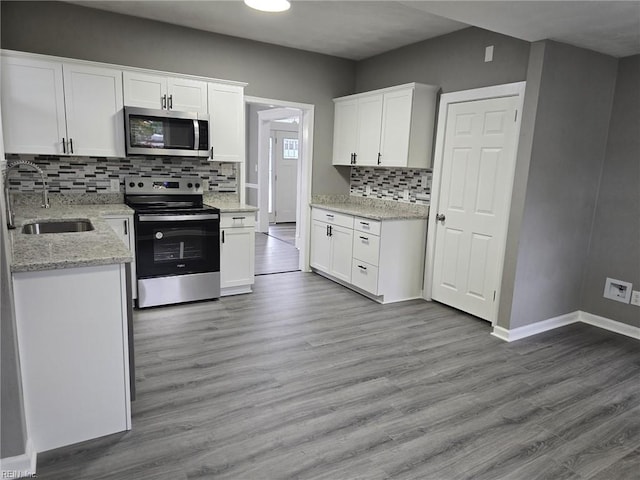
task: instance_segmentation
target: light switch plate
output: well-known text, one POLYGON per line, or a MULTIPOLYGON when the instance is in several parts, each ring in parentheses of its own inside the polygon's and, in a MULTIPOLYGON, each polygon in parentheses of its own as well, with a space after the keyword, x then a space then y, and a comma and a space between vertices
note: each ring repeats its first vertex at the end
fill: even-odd
POLYGON ((631 300, 631 304, 636 306, 640 306, 640 291, 632 291, 631 300))

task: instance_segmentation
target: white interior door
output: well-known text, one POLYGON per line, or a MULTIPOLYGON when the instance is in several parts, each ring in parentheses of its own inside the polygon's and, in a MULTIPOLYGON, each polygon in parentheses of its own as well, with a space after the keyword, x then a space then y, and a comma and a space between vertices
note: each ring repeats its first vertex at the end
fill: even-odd
POLYGON ((296 222, 297 192, 297 183, 299 156, 298 131, 285 131, 277 130, 272 132, 273 136, 273 153, 272 157, 273 165, 273 221, 276 223, 296 222))
POLYGON ((446 117, 440 186, 436 226, 432 298, 487 320, 492 320, 504 251, 504 244, 513 178, 518 130, 516 112, 519 102, 518 95, 448 104, 446 117))

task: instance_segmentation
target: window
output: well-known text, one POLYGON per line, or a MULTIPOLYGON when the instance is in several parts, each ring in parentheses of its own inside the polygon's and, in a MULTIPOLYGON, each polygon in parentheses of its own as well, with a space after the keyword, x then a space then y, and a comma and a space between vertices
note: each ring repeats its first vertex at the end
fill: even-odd
POLYGON ((298 139, 292 138, 283 138, 283 159, 298 159, 298 139))

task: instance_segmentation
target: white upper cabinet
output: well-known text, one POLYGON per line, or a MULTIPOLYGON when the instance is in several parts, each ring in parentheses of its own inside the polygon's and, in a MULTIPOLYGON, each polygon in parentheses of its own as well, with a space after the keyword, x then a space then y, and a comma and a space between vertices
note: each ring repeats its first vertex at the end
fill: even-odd
POLYGON ((62 142, 66 135, 66 124, 64 108, 64 97, 62 63, 39 61, 21 58, 3 57, 1 74, 1 102, 3 121, 4 148, 7 153, 62 154, 62 142))
POLYGON ((124 157, 123 103, 121 71, 112 69, 80 65, 73 65, 63 64, 64 77, 66 116, 69 141, 67 153, 84 156, 124 157))
POLYGON ((334 126, 333 165, 349 165, 353 164, 353 156, 357 149, 358 133, 358 101, 355 99, 335 102, 334 126))
POLYGON ((5 149, 6 153, 18 153, 62 155, 66 154, 121 157, 124 153, 122 105, 122 78, 119 70, 66 63, 52 62, 24 57, 3 56, 2 61, 2 75, 1 96, 5 149))
POLYGON ((163 75, 133 71, 124 71, 123 75, 124 91, 124 105, 145 108, 193 112, 206 114, 208 110, 207 99, 207 82, 188 78, 167 76, 163 75))
POLYGON ((210 160, 222 162, 243 162, 245 156, 244 87, 240 86, 214 83, 208 83, 210 145, 210 160))
POLYGON ((432 147, 438 91, 440 87, 414 83, 334 99, 335 105, 333 165, 355 165, 389 167, 432 168, 432 147))
POLYGON ((356 154, 353 164, 360 165, 376 165, 378 161, 378 157, 381 131, 381 126, 383 107, 383 95, 369 95, 358 100, 358 138, 356 154))

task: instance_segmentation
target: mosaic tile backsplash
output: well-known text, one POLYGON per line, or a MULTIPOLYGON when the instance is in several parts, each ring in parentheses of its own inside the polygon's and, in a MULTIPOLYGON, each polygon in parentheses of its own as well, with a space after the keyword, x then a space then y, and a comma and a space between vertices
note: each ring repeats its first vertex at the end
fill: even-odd
POLYGON ((431 191, 432 173, 423 169, 405 169, 358 167, 352 167, 350 179, 350 194, 355 196, 368 197, 416 204, 429 205, 431 191))
MULTIPOLYGON (((209 182, 209 191, 224 192, 236 192, 237 185, 236 168, 234 164, 223 164, 198 158, 170 157, 136 157, 122 158, 84 157, 63 157, 43 155, 24 155, 8 154, 6 158, 8 163, 17 160, 25 160, 35 163, 45 172, 49 190, 53 193, 111 193, 111 179, 118 179, 120 191, 124 191, 124 178, 129 176, 186 177, 198 177, 209 182)), ((40 191, 41 186, 40 176, 30 169, 18 168, 10 173, 9 182, 11 191, 28 192, 40 191)))

